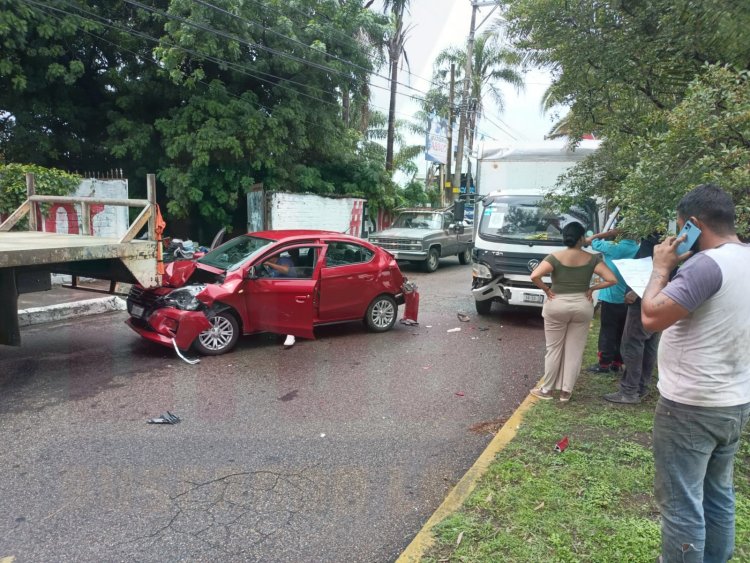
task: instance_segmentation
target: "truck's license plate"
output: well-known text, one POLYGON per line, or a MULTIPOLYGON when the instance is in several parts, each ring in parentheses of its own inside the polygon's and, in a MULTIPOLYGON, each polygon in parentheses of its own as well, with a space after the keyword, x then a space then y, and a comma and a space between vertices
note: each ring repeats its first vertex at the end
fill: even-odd
POLYGON ((524 293, 523 296, 524 302, 537 303, 543 303, 544 301, 544 296, 542 295, 532 294, 528 293, 524 293))
POLYGON ((142 306, 134 305, 133 306, 131 310, 131 315, 140 318, 142 317, 144 313, 144 309, 142 306))

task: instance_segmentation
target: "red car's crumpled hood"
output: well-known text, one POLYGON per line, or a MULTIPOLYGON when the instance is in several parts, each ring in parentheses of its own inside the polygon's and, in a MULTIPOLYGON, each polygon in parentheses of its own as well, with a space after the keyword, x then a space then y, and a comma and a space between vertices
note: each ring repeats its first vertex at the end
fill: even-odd
POLYGON ((222 274, 224 271, 220 269, 202 264, 189 260, 181 260, 173 262, 167 264, 165 268, 165 272, 162 278, 162 285, 175 288, 183 286, 190 278, 197 268, 215 274, 222 274))

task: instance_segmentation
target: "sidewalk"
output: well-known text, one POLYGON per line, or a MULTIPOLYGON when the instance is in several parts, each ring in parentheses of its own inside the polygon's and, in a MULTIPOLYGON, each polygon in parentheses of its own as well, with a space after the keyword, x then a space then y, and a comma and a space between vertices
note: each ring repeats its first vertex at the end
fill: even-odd
MULTIPOLYGON (((651 448, 653 413, 658 395, 655 387, 641 405, 615 405, 602 400, 602 395, 617 389, 618 376, 584 373, 580 376, 570 403, 540 401, 530 396, 488 446, 489 464, 483 454, 401 556, 397 563, 422 562, 550 563, 555 562, 635 563, 656 561, 660 544, 659 512, 653 497, 653 458, 651 448), (570 444, 561 454, 554 451, 555 443, 567 436, 570 444)), ((750 563, 750 426, 738 451, 735 469, 737 516, 734 561, 750 563)), ((583 366, 595 364, 598 324, 591 330, 583 366)))
MULTIPOLYGON (((115 295, 109 294, 110 282, 101 280, 86 282, 79 282, 79 289, 72 289, 58 285, 53 285, 51 290, 18 295, 19 323, 21 327, 62 320, 70 318, 119 310, 125 310, 124 294, 119 293, 115 295)), ((118 291, 125 291, 126 288, 120 288, 118 283, 118 291)))

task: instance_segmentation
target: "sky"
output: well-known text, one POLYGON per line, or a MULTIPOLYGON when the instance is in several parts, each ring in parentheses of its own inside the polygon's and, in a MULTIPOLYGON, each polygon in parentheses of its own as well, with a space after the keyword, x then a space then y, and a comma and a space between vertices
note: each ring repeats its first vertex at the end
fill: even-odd
MULTIPOLYGON (((472 8, 470 0, 412 0, 408 21, 414 26, 407 41, 406 48, 413 76, 409 76, 405 68, 399 73, 399 82, 424 92, 430 86, 426 80, 431 77, 434 59, 441 50, 451 46, 466 48, 470 25, 472 8)), ((541 141, 551 128, 554 121, 550 115, 544 115, 541 109, 542 95, 551 81, 547 72, 535 70, 525 74, 526 88, 519 94, 511 86, 502 87, 505 101, 505 110, 501 113, 490 99, 485 100, 485 113, 487 117, 480 122, 479 129, 488 141, 496 141, 505 143, 541 141)), ((400 94, 397 98, 397 119, 410 119, 419 109, 417 103, 400 94)), ((373 103, 379 111, 387 112, 390 94, 384 89, 374 88, 373 103)), ((496 23, 497 10, 476 31, 477 35, 488 29, 496 23)), ((492 6, 479 8, 476 21, 478 26, 492 10, 492 6)), ((387 87, 387 81, 376 77, 372 83, 387 87)), ((400 92, 418 95, 415 91, 399 85, 400 92)), ((378 74, 387 75, 388 69, 383 67, 378 74)), ((419 169, 424 170, 427 166, 422 164, 419 169)), ((415 143, 420 141, 409 139, 415 143)))

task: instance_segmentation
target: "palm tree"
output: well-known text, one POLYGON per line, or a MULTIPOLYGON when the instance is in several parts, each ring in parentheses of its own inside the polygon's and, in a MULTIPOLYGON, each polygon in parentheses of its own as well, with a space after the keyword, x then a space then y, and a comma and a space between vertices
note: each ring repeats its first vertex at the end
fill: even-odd
MULTIPOLYGON (((522 91, 524 87, 523 77, 519 71, 522 61, 519 53, 501 45, 497 35, 488 31, 477 38, 474 45, 469 100, 457 100, 458 105, 466 103, 469 117, 468 137, 469 149, 473 148, 473 140, 477 125, 485 106, 484 99, 488 93, 501 113, 504 109, 504 101, 501 89, 501 83, 509 84, 515 87, 517 91, 522 91)), ((462 78, 466 61, 466 50, 455 47, 451 47, 442 51, 435 60, 436 78, 444 82, 450 71, 451 63, 456 65, 456 82, 459 83, 462 78)))
POLYGON ((388 130, 386 142, 386 170, 391 171, 394 166, 394 152, 396 100, 398 81, 398 69, 402 56, 408 68, 408 59, 405 49, 405 44, 412 26, 404 24, 404 16, 408 11, 410 0, 384 0, 383 5, 384 12, 390 12, 390 28, 385 39, 388 53, 388 60, 390 72, 390 96, 388 122, 388 130))

